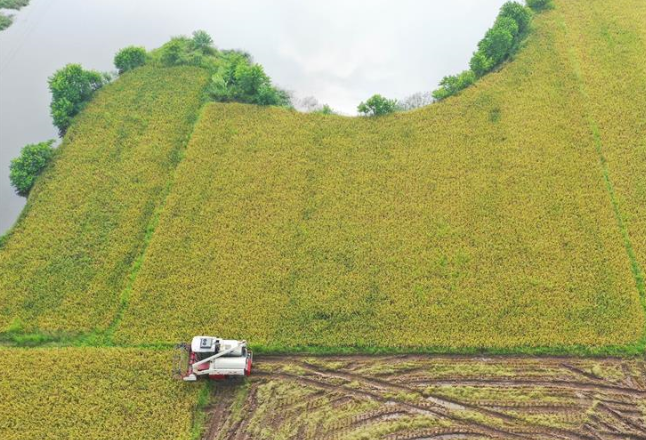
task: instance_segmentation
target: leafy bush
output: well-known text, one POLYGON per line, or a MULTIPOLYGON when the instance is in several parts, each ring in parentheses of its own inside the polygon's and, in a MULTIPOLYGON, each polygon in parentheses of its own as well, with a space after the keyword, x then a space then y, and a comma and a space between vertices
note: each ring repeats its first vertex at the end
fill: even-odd
POLYGON ((535 11, 540 11, 553 8, 553 1, 551 0, 526 0, 527 4, 528 7, 535 11))
POLYGON ((494 66, 494 62, 489 58, 482 52, 479 51, 474 54, 469 63, 471 71, 474 73, 477 78, 479 78, 483 76, 487 73, 491 71, 494 66))
POLYGON ((513 1, 508 1, 502 6, 498 17, 501 18, 507 17, 513 19, 517 24, 519 33, 523 34, 529 29, 529 25, 531 21, 532 14, 530 9, 517 2, 513 1))
POLYGON ((474 83, 476 79, 476 75, 471 71, 467 70, 458 75, 447 76, 442 79, 440 83, 440 88, 434 91, 432 95, 435 100, 439 101, 451 96, 452 96, 465 89, 474 83))
POLYGON ((494 24, 494 28, 502 29, 508 32, 515 39, 519 35, 520 29, 518 23, 513 19, 507 16, 499 16, 494 24))
POLYGON ((0 0, 0 9, 13 9, 18 10, 22 8, 23 7, 27 6, 30 0, 0 0))
POLYGON ((213 46, 213 40, 211 36, 206 32, 202 30, 194 31, 192 35, 191 45, 193 49, 199 51, 203 54, 212 54, 216 52, 213 46))
POLYGON ((237 102, 261 105, 290 106, 289 94, 273 86, 270 79, 266 74, 262 66, 258 64, 251 64, 248 57, 234 52, 221 58, 219 67, 213 75, 208 91, 213 101, 226 102, 237 102))
POLYGON ((0 31, 1 31, 9 27, 13 22, 13 21, 12 17, 4 14, 5 13, 0 12, 0 31))
POLYGON ((470 61, 470 68, 477 78, 481 77, 498 66, 514 53, 518 47, 520 41, 527 32, 531 18, 531 12, 527 7, 515 2, 507 2, 503 6, 492 28, 488 30, 484 38, 479 42, 477 50, 470 61))
POLYGON ((391 100, 386 98, 379 94, 375 94, 365 102, 361 102, 357 108, 358 112, 366 116, 381 116, 395 112, 398 110, 397 100, 391 100))
POLYGON ((108 80, 107 76, 95 71, 85 70, 78 64, 69 64, 56 72, 53 76, 49 78, 49 88, 52 95, 52 100, 50 108, 54 124, 59 130, 63 135, 71 123, 74 116, 78 114, 85 104, 96 90, 102 87, 108 80))
POLYGON ((213 46, 213 41, 210 35, 204 31, 200 30, 194 32, 192 38, 182 36, 174 37, 160 48, 152 52, 158 57, 161 64, 166 67, 185 65, 201 66, 207 68, 212 68, 212 60, 218 55, 217 51, 213 46))
POLYGON ((22 149, 19 157, 11 161, 10 168, 10 180, 12 185, 20 196, 26 197, 35 183, 36 179, 45 168, 51 159, 54 151, 53 147, 54 139, 49 141, 27 145, 22 149))
POLYGON ((120 74, 128 71, 145 64, 146 62, 147 54, 144 47, 129 46, 120 50, 116 55, 114 59, 114 64, 120 74))
POLYGON ((209 34, 204 31, 194 31, 192 38, 182 36, 173 38, 159 49, 152 51, 151 55, 154 60, 163 66, 168 67, 182 65, 190 65, 199 66, 209 71, 211 75, 211 82, 208 88, 208 95, 212 100, 220 102, 238 102, 252 104, 290 107, 291 103, 288 93, 272 85, 271 81, 261 65, 254 64, 249 54, 241 51, 229 50, 218 51, 213 45, 213 41, 209 34))
POLYGON ((486 34, 484 39, 480 41, 478 52, 483 53, 491 62, 495 67, 504 61, 509 54, 514 42, 514 37, 508 29, 502 26, 493 26, 486 34))
POLYGON ((191 41, 185 37, 175 37, 163 45, 159 50, 161 64, 166 67, 169 67, 181 65, 192 64, 189 59, 195 59, 190 56, 190 47, 191 41))
POLYGON ((498 16, 492 28, 488 30, 484 37, 478 44, 478 49, 473 55, 469 63, 470 70, 457 75, 444 77, 440 83, 440 88, 433 92, 433 98, 438 101, 454 95, 465 88, 470 86, 478 79, 497 67, 515 52, 528 29, 532 14, 528 8, 516 2, 510 1, 502 6, 498 16))
POLYGON ((311 113, 325 115, 334 115, 337 113, 327 104, 325 104, 320 108, 312 111, 311 113))
POLYGON ((263 67, 259 65, 250 65, 246 62, 237 64, 232 78, 235 85, 232 89, 237 96, 235 97, 242 102, 252 102, 258 99, 265 99, 260 97, 267 93, 269 78, 265 73, 263 67))

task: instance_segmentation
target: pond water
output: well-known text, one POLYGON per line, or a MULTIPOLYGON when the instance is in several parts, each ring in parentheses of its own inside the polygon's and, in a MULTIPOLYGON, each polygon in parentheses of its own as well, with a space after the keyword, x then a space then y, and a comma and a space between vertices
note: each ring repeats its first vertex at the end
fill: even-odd
POLYGON ((277 84, 301 98, 313 96, 340 112, 353 115, 359 102, 376 93, 400 99, 417 92, 433 90, 443 76, 464 70, 478 41, 493 23, 498 10, 505 0, 328 0, 324 1, 278 0, 269 2, 265 0, 223 1, 216 0, 31 0, 31 4, 15 14, 15 23, 0 34, 0 235, 14 223, 26 201, 15 195, 9 183, 9 163, 25 144, 54 138, 58 135, 49 117, 47 78, 57 69, 68 63, 82 63, 84 67, 104 71, 113 70, 112 60, 117 49, 133 44, 155 49, 171 37, 202 29, 210 33, 219 48, 242 49, 250 52, 277 84))

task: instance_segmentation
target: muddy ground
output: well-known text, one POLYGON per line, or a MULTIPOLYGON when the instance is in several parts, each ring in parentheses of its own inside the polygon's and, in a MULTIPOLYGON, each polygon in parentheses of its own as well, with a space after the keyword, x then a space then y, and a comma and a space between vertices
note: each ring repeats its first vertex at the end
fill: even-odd
POLYGON ((275 439, 387 439, 393 440, 434 439, 562 439, 584 440, 646 439, 646 359, 615 359, 430 356, 360 356, 316 357, 298 356, 256 357, 253 375, 247 382, 216 384, 212 403, 208 408, 209 421, 204 439, 214 440, 275 439))

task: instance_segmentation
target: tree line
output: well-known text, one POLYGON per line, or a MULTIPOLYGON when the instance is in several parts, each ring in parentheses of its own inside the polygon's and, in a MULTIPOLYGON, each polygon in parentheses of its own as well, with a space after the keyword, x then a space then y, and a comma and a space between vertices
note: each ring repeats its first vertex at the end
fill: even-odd
MULTIPOLYGON (((148 52, 144 47, 130 46, 122 49, 114 56, 114 63, 119 75, 148 64, 164 67, 187 65, 197 66, 209 71, 211 79, 206 91, 209 99, 219 102, 232 102, 293 108, 289 93, 275 86, 260 64, 255 63, 248 53, 235 50, 220 50, 216 48, 210 35, 200 30, 193 33, 191 37, 175 37, 159 48, 148 52)), ((430 93, 418 93, 402 101, 387 98, 377 94, 360 103, 357 109, 360 114, 366 116, 380 116, 400 111, 421 107, 453 96, 472 85, 480 78, 493 71, 514 55, 529 32, 532 14, 552 7, 552 0, 526 0, 527 6, 511 0, 502 6, 494 24, 479 43, 470 61, 468 69, 456 75, 446 76, 440 81, 439 88, 430 93)), ((113 79, 115 75, 84 69, 80 64, 68 64, 49 77, 49 87, 52 97, 50 109, 53 122, 62 137, 77 115, 89 101, 95 92, 113 79)), ((10 163, 10 181, 19 195, 27 197, 37 177, 45 168, 54 155, 54 140, 24 146, 19 157, 10 163)), ((327 104, 313 112, 327 115, 335 113, 327 104)))

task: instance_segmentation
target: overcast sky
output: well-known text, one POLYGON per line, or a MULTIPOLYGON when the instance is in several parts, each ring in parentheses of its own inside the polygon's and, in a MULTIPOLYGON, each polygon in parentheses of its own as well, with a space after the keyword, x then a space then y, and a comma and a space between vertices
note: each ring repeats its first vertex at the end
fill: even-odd
POLYGON ((499 8, 506 0, 227 0, 31 0, 31 4, 16 14, 16 21, 12 27, 0 33, 0 234, 12 225, 25 201, 14 195, 8 180, 9 160, 18 155, 23 144, 41 141, 57 136, 49 118, 47 77, 66 63, 79 62, 86 67, 101 70, 111 70, 114 53, 120 48, 132 44, 154 49, 174 35, 188 34, 199 28, 210 33, 219 48, 240 48, 250 52, 277 84, 301 97, 313 96, 345 114, 354 114, 359 102, 378 92, 390 98, 403 98, 415 92, 432 90, 443 76, 464 70, 478 41, 492 24, 499 8))

